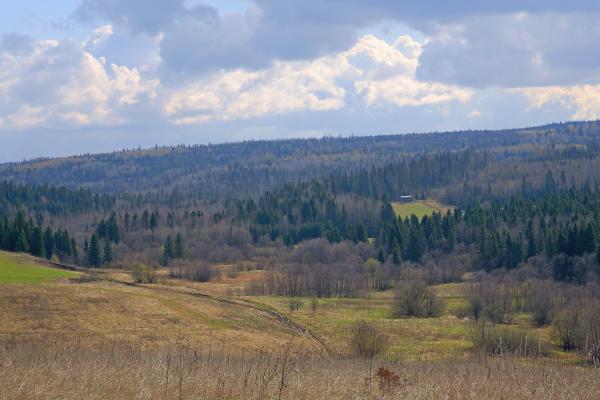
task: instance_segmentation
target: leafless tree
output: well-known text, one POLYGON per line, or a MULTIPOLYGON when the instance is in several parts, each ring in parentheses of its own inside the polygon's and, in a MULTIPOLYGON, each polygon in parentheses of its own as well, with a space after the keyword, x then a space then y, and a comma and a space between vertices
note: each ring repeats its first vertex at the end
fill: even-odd
POLYGON ((398 317, 432 317, 439 316, 442 312, 444 307, 444 303, 430 287, 428 287, 424 281, 417 280, 415 281, 406 281, 400 284, 396 293, 396 302, 394 311, 394 315, 398 317))
POLYGON ((535 324, 540 327, 550 324, 555 313, 557 292, 556 285, 549 281, 536 281, 538 280, 532 282, 528 291, 527 302, 527 309, 532 313, 535 324))

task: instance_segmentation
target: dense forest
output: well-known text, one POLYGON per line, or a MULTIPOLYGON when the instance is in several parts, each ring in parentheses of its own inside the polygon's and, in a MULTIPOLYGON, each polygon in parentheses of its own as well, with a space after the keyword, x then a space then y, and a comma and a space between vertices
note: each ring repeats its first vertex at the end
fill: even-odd
POLYGON ((582 285, 599 278, 600 196, 600 122, 581 122, 502 131, 434 133, 430 134, 249 142, 217 145, 149 149, 0 165, 0 241, 2 248, 94 267, 144 265, 151 267, 169 266, 174 274, 184 271, 207 280, 212 263, 242 263, 266 270, 265 281, 250 290, 289 293, 355 295, 360 288, 394 286, 406 268, 422 268, 433 279, 444 281, 459 280, 466 271, 526 270, 528 274, 582 285), (448 205, 448 210, 427 215, 398 217, 390 204, 406 194, 414 199, 434 199, 448 205))

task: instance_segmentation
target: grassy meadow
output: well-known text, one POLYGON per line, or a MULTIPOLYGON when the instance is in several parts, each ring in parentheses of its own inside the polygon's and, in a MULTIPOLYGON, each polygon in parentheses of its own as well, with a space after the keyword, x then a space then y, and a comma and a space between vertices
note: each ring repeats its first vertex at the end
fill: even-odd
POLYGON ((4 252, 0 252, 0 283, 35 284, 54 281, 58 279, 65 279, 77 277, 78 273, 49 267, 38 261, 34 258, 24 254, 16 254, 4 252))
POLYGON ((409 217, 414 214, 419 218, 421 218, 426 215, 430 215, 434 212, 440 212, 444 213, 453 207, 444 204, 436 200, 428 199, 426 200, 414 200, 410 202, 393 202, 392 206, 397 216, 404 218, 409 217))
MULTIPOLYGON (((226 273, 231 266, 221 265, 223 273, 210 282, 202 283, 170 279, 166 270, 157 270, 158 281, 153 284, 135 284, 130 273, 124 270, 97 270, 91 275, 84 274, 75 279, 62 279, 65 271, 50 269, 52 278, 38 280, 36 285, 0 284, 0 386, 9 389, 0 393, 0 399, 36 398, 47 399, 111 398, 174 399, 216 398, 373 399, 489 398, 592 399, 600 391, 598 370, 577 364, 575 357, 554 350, 545 357, 524 358, 512 356, 491 358, 474 351, 471 322, 465 317, 468 304, 462 282, 432 287, 444 301, 443 314, 434 318, 393 318, 394 290, 372 291, 357 299, 335 298, 303 299, 298 310, 290 311, 288 298, 271 296, 246 296, 242 290, 249 280, 259 279, 263 271, 245 271, 234 274, 226 273), (372 363, 352 357, 350 344, 353 325, 360 320, 370 321, 388 336, 390 346, 372 363), (389 371, 377 375, 380 366, 389 371)), ((551 328, 535 329, 528 314, 520 313, 507 328, 522 331, 551 345, 553 340, 551 328)), ((39 269, 34 259, 4 255, 3 260, 13 259, 13 268, 39 269)))

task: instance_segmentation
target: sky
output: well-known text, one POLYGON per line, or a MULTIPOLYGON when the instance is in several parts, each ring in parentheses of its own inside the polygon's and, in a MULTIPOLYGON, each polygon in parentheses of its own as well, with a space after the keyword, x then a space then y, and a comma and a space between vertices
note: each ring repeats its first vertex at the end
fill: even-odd
POLYGON ((600 2, 593 0, 458 0, 454 1, 350 0, 97 0, 0 0, 0 162, 162 145, 215 143, 259 139, 384 134, 530 126, 559 121, 599 119, 600 110, 600 2))

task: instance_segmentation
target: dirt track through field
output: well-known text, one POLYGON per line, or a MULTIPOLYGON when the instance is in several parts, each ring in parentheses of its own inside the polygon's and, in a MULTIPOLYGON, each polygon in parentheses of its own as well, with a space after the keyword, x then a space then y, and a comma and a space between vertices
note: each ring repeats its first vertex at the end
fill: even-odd
MULTIPOLYGON (((307 328, 285 316, 266 304, 245 299, 217 296, 201 292, 190 288, 185 288, 188 290, 179 290, 169 287, 154 285, 135 283, 111 278, 107 280, 115 283, 149 290, 169 292, 207 299, 223 303, 251 309, 258 311, 284 324, 294 331, 307 338, 315 347, 320 354, 325 356, 329 356, 330 352, 326 345, 315 335, 307 328)), ((59 263, 48 261, 44 261, 51 267, 81 272, 89 272, 89 269, 81 267, 59 263)))
POLYGON ((265 304, 248 300, 235 298, 231 298, 212 295, 188 288, 188 290, 178 290, 173 288, 161 286, 141 284, 111 279, 110 281, 117 283, 149 290, 161 291, 187 295, 194 297, 199 297, 223 303, 251 309, 258 311, 286 325, 290 328, 308 339, 315 347, 320 354, 327 356, 331 353, 325 344, 307 328, 283 315, 274 309, 265 304))

